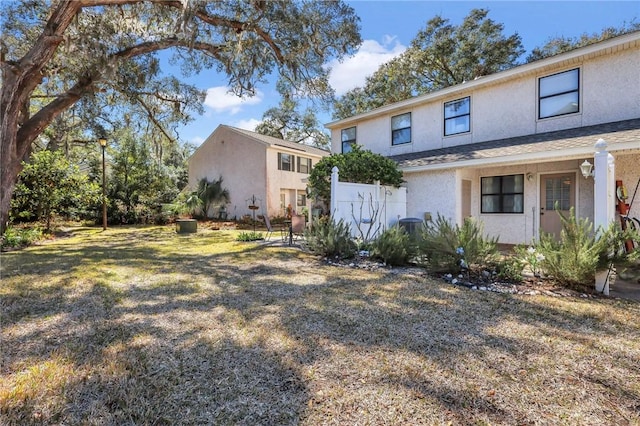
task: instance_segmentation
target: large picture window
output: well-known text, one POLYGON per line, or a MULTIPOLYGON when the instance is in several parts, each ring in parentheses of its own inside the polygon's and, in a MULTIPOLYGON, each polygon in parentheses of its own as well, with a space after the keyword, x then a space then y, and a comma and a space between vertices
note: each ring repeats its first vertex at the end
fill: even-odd
POLYGON ((356 142, 356 127, 352 127, 350 128, 344 129, 341 131, 342 153, 347 153, 352 151, 352 147, 356 142))
POLYGON ((481 213, 523 213, 524 187, 524 174, 513 175, 486 177, 481 178, 481 213))
POLYGON ((312 161, 310 158, 306 158, 298 156, 297 159, 298 164, 297 165, 297 171, 300 173, 309 174, 311 171, 312 165, 312 161))
POLYGON ((470 97, 468 97, 444 103, 444 110, 445 128, 444 132, 445 136, 468 132, 470 131, 470 97))
POLYGON ((288 171, 295 171, 294 164, 294 156, 290 154, 284 153, 278 153, 278 168, 279 170, 288 171))
POLYGON ((574 69, 545 77, 539 79, 539 119, 546 118, 568 114, 579 112, 579 69, 574 69))
POLYGON ((392 141, 392 145, 398 145, 412 142, 411 141, 411 113, 406 113, 401 115, 395 116, 391 118, 392 141))

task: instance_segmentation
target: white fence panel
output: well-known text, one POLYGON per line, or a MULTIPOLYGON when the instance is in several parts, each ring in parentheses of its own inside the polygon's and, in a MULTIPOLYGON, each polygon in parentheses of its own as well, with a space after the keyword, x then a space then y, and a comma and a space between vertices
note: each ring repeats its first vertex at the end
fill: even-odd
POLYGON ((339 170, 334 167, 331 179, 331 215, 336 222, 342 219, 346 223, 351 225, 352 236, 367 239, 375 238, 377 234, 394 225, 402 218, 406 217, 406 198, 407 190, 403 187, 381 186, 378 181, 374 185, 357 183, 339 182, 339 170))

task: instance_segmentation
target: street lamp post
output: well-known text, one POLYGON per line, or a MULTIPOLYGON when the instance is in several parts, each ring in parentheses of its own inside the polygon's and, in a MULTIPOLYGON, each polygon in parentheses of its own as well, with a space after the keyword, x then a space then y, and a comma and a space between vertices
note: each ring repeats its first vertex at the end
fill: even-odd
POLYGON ((102 212, 103 230, 107 230, 107 219, 106 198, 106 192, 105 157, 105 152, 107 141, 105 138, 99 138, 99 142, 102 149, 102 212))

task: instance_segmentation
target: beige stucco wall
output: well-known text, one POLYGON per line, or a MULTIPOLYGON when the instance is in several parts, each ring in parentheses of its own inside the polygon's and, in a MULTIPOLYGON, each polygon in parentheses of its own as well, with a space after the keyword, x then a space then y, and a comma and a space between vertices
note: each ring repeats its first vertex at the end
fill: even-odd
MULTIPOLYGON (((569 172, 575 174, 576 184, 575 206, 577 215, 593 221, 593 178, 585 179, 579 172, 579 165, 584 160, 572 160, 552 163, 527 164, 482 168, 469 168, 431 172, 406 173, 404 177, 407 182, 407 216, 423 218, 425 212, 431 212, 434 218, 439 214, 455 223, 462 223, 461 200, 462 195, 461 184, 463 179, 471 180, 471 215, 483 223, 485 234, 491 236, 498 236, 501 243, 514 244, 527 243, 539 238, 539 223, 540 175, 569 172), (509 175, 512 174, 530 174, 530 179, 525 178, 524 187, 524 206, 522 214, 481 214, 480 209, 480 178, 488 176, 509 175)), ((630 166, 631 158, 626 158, 623 163, 630 166)), ((636 157, 636 161, 640 161, 640 157, 636 157)))
MULTIPOLYGON (((615 174, 617 180, 622 180, 623 184, 626 188, 628 193, 628 197, 627 204, 631 203, 632 197, 640 179, 640 152, 634 153, 619 153, 614 155, 615 161, 615 174)), ((640 186, 638 190, 631 206, 630 216, 640 219, 640 186)), ((638 141, 639 149, 640 151, 640 141, 638 141)))
POLYGON ((267 152, 267 164, 269 164, 269 172, 267 180, 268 206, 269 215, 273 217, 283 215, 280 205, 280 195, 281 191, 285 191, 286 195, 285 204, 291 204, 293 209, 296 210, 296 197, 297 193, 302 193, 306 194, 307 183, 303 179, 309 178, 309 174, 301 173, 297 172, 297 157, 310 158, 313 166, 319 162, 322 157, 308 153, 301 152, 296 150, 290 150, 280 147, 272 147, 267 152), (278 170, 277 164, 278 158, 278 152, 288 153, 295 156, 296 172, 278 170))
POLYGON ((219 127, 196 151, 189 160, 189 185, 195 187, 200 179, 205 177, 211 180, 223 177, 223 186, 230 190, 231 202, 227 207, 229 218, 240 217, 245 214, 250 214, 247 200, 253 195, 265 202, 266 198, 266 146, 250 140, 224 127, 219 127))
MULTIPOLYGON (((306 193, 306 183, 302 179, 307 178, 309 174, 278 170, 278 152, 288 153, 298 157, 311 158, 314 166, 323 156, 285 147, 271 145, 258 141, 222 126, 216 129, 196 151, 189 160, 189 183, 193 188, 201 178, 205 177, 210 180, 216 179, 221 175, 224 180, 223 185, 230 190, 231 202, 227 207, 229 218, 239 218, 246 214, 253 215, 248 206, 253 196, 256 196, 256 203, 260 208, 255 214, 263 214, 267 212, 270 217, 281 216, 283 212, 280 207, 280 194, 283 189, 287 195, 286 204, 290 203, 296 209, 296 196, 299 192, 306 193)), ((217 211, 208 212, 214 215, 217 211)))
POLYGON ((445 171, 424 172, 405 174, 404 178, 406 182, 407 194, 407 217, 411 217, 424 218, 425 213, 430 212, 434 221, 439 214, 451 222, 458 222, 457 202, 457 198, 455 194, 459 192, 459 185, 456 172, 452 170, 443 170, 445 171))
MULTIPOLYGON (((534 70, 518 77, 495 81, 490 84, 482 85, 482 78, 469 84, 464 84, 443 91, 442 97, 437 92, 431 95, 426 103, 414 104, 375 118, 357 121, 357 142, 374 152, 389 156, 498 139, 552 131, 640 117, 640 66, 640 48, 612 51, 609 55, 592 58, 581 58, 534 70), (537 120, 538 78, 576 68, 580 68, 580 109, 579 113, 537 120), (444 137, 444 102, 471 96, 471 131, 463 134, 444 137), (390 117, 411 111, 412 117, 412 142, 398 146, 391 146, 390 117)), ((355 124, 346 124, 332 129, 332 152, 341 152, 341 130, 355 124)))

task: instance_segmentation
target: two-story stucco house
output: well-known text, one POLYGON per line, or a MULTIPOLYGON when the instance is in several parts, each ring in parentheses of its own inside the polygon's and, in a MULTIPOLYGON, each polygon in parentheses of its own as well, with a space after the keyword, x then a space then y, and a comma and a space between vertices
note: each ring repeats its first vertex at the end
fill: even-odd
MULTIPOLYGON (((354 143, 395 160, 404 173, 407 189, 407 216, 420 217, 439 214, 459 224, 468 216, 481 220, 488 235, 498 236, 503 243, 526 243, 538 238, 541 232, 557 232, 560 220, 553 210, 556 201, 564 212, 574 206, 577 216, 594 219, 594 180, 581 175, 580 166, 586 159, 593 164, 595 143, 601 138, 607 142, 606 148, 615 160, 615 180, 622 180, 631 195, 640 178, 640 32, 635 32, 488 76, 480 76, 472 81, 379 108, 359 115, 327 124, 332 133, 332 152, 344 152, 354 143)), ((632 205, 631 216, 640 217, 640 192, 632 205)))
MULTIPOLYGON (((260 208, 257 212, 272 217, 285 215, 285 210, 289 205, 298 212, 307 207, 306 180, 313 166, 329 152, 306 145, 292 142, 221 124, 190 157, 188 163, 189 185, 195 187, 200 179, 205 178, 211 181, 223 177, 223 186, 230 191, 231 202, 226 211, 230 218, 238 218, 253 212, 249 207, 254 196, 256 205, 260 208)), ((216 211, 208 214, 215 215, 216 211)))

